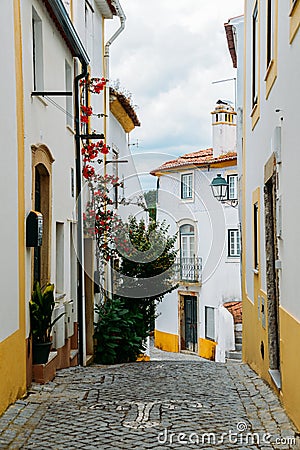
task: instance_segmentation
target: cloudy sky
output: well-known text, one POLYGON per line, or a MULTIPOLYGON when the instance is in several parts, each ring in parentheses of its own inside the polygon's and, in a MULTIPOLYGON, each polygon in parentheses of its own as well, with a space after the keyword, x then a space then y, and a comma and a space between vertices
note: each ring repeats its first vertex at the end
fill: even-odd
MULTIPOLYGON (((145 190, 155 188, 155 178, 149 175, 149 171, 157 167, 163 162, 177 157, 182 154, 212 146, 211 129, 211 112, 214 108, 215 103, 219 98, 234 101, 234 81, 216 83, 212 82, 236 77, 227 46, 224 24, 228 19, 243 14, 243 0, 120 0, 127 18, 125 30, 112 45, 110 51, 110 80, 119 79, 121 87, 133 94, 133 103, 137 105, 137 113, 142 125, 129 134, 132 145, 131 150, 135 156, 136 167, 145 190)), ((115 18, 108 28, 108 34, 117 28, 118 22, 115 18)))

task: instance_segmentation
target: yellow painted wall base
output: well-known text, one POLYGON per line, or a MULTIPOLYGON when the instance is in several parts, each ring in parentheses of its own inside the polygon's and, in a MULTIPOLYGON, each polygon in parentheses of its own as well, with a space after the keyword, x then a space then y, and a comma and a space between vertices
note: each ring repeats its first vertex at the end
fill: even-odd
POLYGON ((300 380, 299 376, 300 370, 300 359, 298 358, 300 337, 300 323, 283 309, 279 308, 280 336, 280 344, 281 378, 282 390, 278 391, 273 382, 269 374, 268 339, 267 326, 265 330, 257 317, 257 302, 253 303, 246 298, 243 299, 243 317, 248 319, 243 321, 243 361, 249 364, 252 369, 261 377, 266 380, 280 398, 285 408, 287 413, 298 429, 300 431, 300 380), (262 358, 261 350, 262 344, 264 347, 264 358, 262 358))
POLYGON ((178 335, 167 333, 157 330, 156 329, 154 333, 155 341, 155 346, 160 349, 165 351, 174 352, 179 352, 179 339, 178 335))
POLYGON ((25 357, 26 353, 25 346, 25 338, 22 338, 21 333, 18 331, 0 343, 0 415, 4 412, 9 405, 25 394, 26 390, 26 366, 25 357))
POLYGON ((216 343, 207 339, 199 338, 199 347, 198 345, 199 351, 199 356, 211 360, 215 360, 215 355, 216 343))
POLYGON ((135 361, 139 362, 143 362, 147 361, 146 362, 150 361, 150 356, 142 354, 137 358, 137 360, 135 361))
POLYGON ((281 307, 279 311, 280 317, 280 340, 281 344, 280 349, 282 388, 282 400, 287 413, 300 431, 300 379, 299 375, 300 371, 299 345, 300 339, 300 322, 299 322, 284 310, 281 307))

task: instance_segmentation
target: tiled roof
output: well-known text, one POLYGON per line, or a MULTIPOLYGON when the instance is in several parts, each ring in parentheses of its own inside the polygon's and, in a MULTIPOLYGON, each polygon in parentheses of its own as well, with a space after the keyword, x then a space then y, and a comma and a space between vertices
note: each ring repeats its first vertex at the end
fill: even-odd
POLYGON ((242 302, 240 301, 230 301, 232 302, 227 302, 222 305, 233 315, 235 325, 237 323, 242 323, 242 302))
POLYGON ((192 166, 190 165, 200 166, 227 161, 232 161, 236 160, 237 156, 236 152, 228 152, 221 155, 219 157, 213 158, 213 151, 212 147, 207 149, 201 150, 194 152, 185 154, 176 159, 165 162, 161 166, 154 170, 150 172, 152 175, 156 175, 157 172, 172 170, 178 168, 182 168, 185 166, 192 166))
POLYGON ((117 13, 115 8, 111 1, 112 0, 106 0, 108 4, 110 9, 111 9, 111 12, 115 15, 117 15, 117 13))
POLYGON ((234 69, 235 68, 237 68, 237 57, 234 39, 232 25, 228 23, 224 24, 226 35, 228 47, 231 57, 234 69))

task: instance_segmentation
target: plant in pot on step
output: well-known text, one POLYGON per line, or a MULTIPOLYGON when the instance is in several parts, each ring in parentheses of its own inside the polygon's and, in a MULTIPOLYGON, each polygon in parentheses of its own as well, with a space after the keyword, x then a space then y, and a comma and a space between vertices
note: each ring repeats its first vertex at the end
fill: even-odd
POLYGON ((45 364, 48 360, 52 343, 51 336, 51 331, 53 326, 65 313, 60 314, 56 319, 52 321, 52 314, 55 306, 54 291, 54 284, 49 283, 42 289, 39 283, 35 281, 31 299, 29 304, 30 308, 30 318, 32 338, 33 354, 33 364, 45 364))

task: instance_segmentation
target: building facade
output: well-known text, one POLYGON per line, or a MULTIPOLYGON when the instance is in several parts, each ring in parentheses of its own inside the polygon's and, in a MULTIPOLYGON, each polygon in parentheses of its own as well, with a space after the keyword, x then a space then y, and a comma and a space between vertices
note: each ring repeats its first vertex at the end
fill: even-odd
POLYGON ((206 358, 225 362, 225 352, 235 348, 234 335, 234 318, 224 306, 227 302, 237 302, 241 301, 240 284, 240 245, 238 213, 236 208, 219 203, 212 195, 210 183, 219 174, 229 181, 228 200, 237 200, 236 113, 230 104, 219 100, 212 114, 213 148, 198 151, 167 162, 150 173, 158 177, 157 206, 157 217, 159 221, 165 220, 170 226, 170 234, 178 233, 178 251, 177 274, 179 285, 178 289, 166 295, 158 308, 158 316, 155 327, 155 345, 164 350, 176 352, 183 350, 190 350, 206 358))
POLYGON ((2 200, 1 219, 2 223, 1 244, 2 248, 1 257, 1 284, 3 291, 0 306, 0 415, 9 404, 26 392, 26 349, 25 344, 26 328, 25 305, 26 307, 25 288, 25 222, 24 166, 25 154, 23 138, 24 134, 23 95, 22 52, 22 39, 20 23, 21 10, 19 1, 4 3, 1 8, 0 25, 1 41, 7 43, 0 48, 1 59, 6 62, 7 76, 2 81, 0 87, 1 103, 3 107, 1 115, 0 129, 3 173, 1 177, 1 190, 2 200))
POLYGON ((297 354, 300 335, 300 308, 297 293, 297 249, 299 245, 297 194, 299 190, 297 138, 298 134, 299 76, 300 32, 300 2, 296 0, 284 2, 276 0, 247 0, 245 4, 244 24, 245 28, 244 54, 238 53, 244 63, 242 175, 242 280, 243 306, 243 359, 275 389, 294 423, 300 428, 300 389, 298 373, 300 364, 297 354))
MULTIPOLYGON (((3 199, 2 220, 2 259, 1 284, 5 293, 0 303, 0 414, 14 401, 25 393, 32 380, 45 381, 48 375, 40 367, 37 373, 32 360, 29 306, 34 280, 44 285, 48 282, 54 283, 56 304, 53 319, 59 314, 65 313, 53 328, 53 350, 51 357, 51 371, 79 363, 85 365, 88 361, 88 355, 93 337, 93 317, 94 297, 89 304, 89 286, 85 286, 85 275, 92 263, 90 253, 85 260, 86 244, 83 234, 82 218, 81 189, 83 182, 81 175, 80 98, 80 79, 88 76, 101 77, 109 71, 109 46, 121 31, 108 39, 105 35, 105 20, 120 17, 120 30, 124 27, 125 18, 118 0, 73 1, 51 0, 15 0, 1 5, 1 35, 6 44, 1 50, 2 60, 6 62, 7 75, 1 84, 1 129, 2 149, 10 148, 1 155, 5 168, 1 181, 3 199), (27 218, 32 211, 38 211, 43 217, 42 245, 33 247, 26 241, 27 218)), ((92 126, 108 136, 109 130, 105 122, 106 112, 109 108, 109 91, 95 100, 94 111, 103 114, 93 118, 94 122, 85 128, 89 134, 92 126)), ((87 98, 83 100, 87 105, 91 99, 87 98)))

